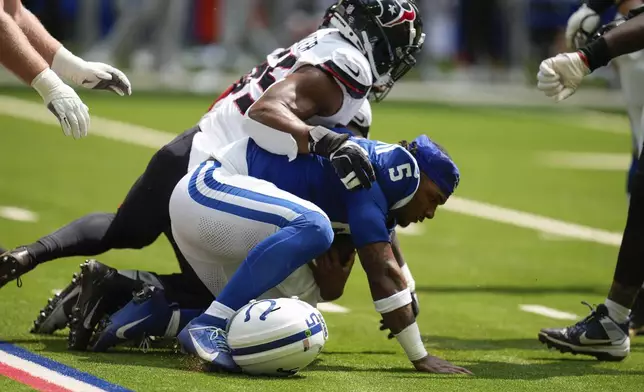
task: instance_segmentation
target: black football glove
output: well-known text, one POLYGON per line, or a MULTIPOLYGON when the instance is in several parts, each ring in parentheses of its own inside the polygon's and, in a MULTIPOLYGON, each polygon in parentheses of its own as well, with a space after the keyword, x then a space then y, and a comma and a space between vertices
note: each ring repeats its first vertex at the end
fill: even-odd
MULTIPOLYGON (((412 300, 411 304, 414 317, 417 317, 419 313, 420 309, 419 310, 418 298, 415 292, 411 292, 412 300)), ((389 330, 389 328, 384 324, 384 320, 382 318, 380 321, 380 330, 382 331, 389 330)), ((394 332, 389 332, 388 336, 387 337, 388 339, 392 339, 395 337, 393 333, 394 332)))
POLYGON ((376 180, 374 170, 369 159, 366 151, 357 144, 349 139, 349 135, 336 133, 322 126, 317 126, 310 131, 309 136, 309 149, 312 153, 326 158, 330 160, 336 172, 348 190, 356 190, 364 188, 371 188, 371 183, 376 180))

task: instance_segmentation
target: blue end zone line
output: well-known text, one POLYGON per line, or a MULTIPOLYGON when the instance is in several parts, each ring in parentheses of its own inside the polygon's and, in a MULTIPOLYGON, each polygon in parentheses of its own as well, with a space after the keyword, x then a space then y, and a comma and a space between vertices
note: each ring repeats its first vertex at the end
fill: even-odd
POLYGON ((3 341, 0 341, 0 350, 10 354, 40 365, 56 372, 108 391, 121 392, 132 392, 132 390, 116 385, 87 373, 75 369, 50 359, 31 352, 25 349, 3 341))

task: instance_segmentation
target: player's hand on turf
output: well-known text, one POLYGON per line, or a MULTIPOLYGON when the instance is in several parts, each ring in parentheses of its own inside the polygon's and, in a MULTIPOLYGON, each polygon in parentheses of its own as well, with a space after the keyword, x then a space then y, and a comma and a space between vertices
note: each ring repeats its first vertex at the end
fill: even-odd
POLYGON ((371 184, 375 179, 375 173, 368 156, 367 151, 357 144, 349 139, 349 135, 336 133, 324 127, 318 126, 311 130, 309 135, 309 148, 311 152, 329 159, 334 167, 336 172, 342 181, 345 187, 350 190, 356 190, 364 188, 371 188, 371 184))
POLYGON ((541 63, 537 77, 538 79, 538 89, 544 92, 546 96, 555 98, 556 103, 569 97, 574 93, 581 83, 584 77, 591 72, 579 51, 575 53, 564 53, 545 60, 541 63))
MULTIPOLYGON (((417 294, 415 292, 411 292, 412 300, 411 304, 414 317, 417 317, 419 313, 419 306, 417 294)), ((384 319, 380 319, 380 330, 383 331, 389 331, 387 338, 392 340, 395 336, 389 329, 385 324, 384 319)))
POLYGON ((464 368, 454 365, 447 361, 437 357, 429 355, 421 359, 413 362, 412 362, 416 370, 420 372, 432 373, 453 374, 464 374, 473 375, 472 372, 464 368))
POLYGON ((600 24, 600 16, 585 4, 582 4, 579 9, 570 16, 568 20, 565 33, 566 43, 569 50, 576 50, 587 44, 587 40, 591 38, 598 28, 600 24))
POLYGON ((87 106, 82 101, 75 91, 71 87, 67 85, 50 69, 46 69, 32 81, 32 85, 42 97, 47 108, 56 116, 60 123, 63 131, 66 136, 72 136, 76 139, 86 136, 90 125, 90 119, 87 106))

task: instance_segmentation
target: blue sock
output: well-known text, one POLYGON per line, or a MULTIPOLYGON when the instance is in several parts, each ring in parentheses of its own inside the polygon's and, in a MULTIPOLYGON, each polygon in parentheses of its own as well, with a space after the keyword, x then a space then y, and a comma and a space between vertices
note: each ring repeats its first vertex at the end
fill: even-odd
POLYGON ((231 278, 218 297, 216 301, 235 311, 247 304, 251 300, 257 298, 265 292, 280 283, 298 268, 325 252, 330 246, 333 240, 333 233, 330 223, 326 217, 315 211, 310 211, 303 214, 275 233, 262 241, 252 250, 231 278))

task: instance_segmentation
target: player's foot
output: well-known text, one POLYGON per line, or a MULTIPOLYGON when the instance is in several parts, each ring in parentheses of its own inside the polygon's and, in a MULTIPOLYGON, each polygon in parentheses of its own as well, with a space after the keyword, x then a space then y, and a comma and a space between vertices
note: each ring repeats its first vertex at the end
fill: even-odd
POLYGON ((71 319, 69 323, 70 329, 68 340, 68 348, 72 350, 86 350, 92 335, 99 321, 106 314, 108 298, 105 297, 109 292, 108 287, 110 282, 118 272, 114 269, 107 266, 95 260, 89 260, 81 264, 80 283, 80 291, 77 302, 72 308, 71 319))
POLYGON ((65 328, 68 324, 72 312, 72 308, 77 302, 80 291, 80 279, 79 275, 75 273, 71 282, 67 287, 53 297, 48 300, 48 304, 41 310, 30 332, 37 334, 51 334, 58 330, 65 328))
POLYGON ((641 289, 632 308, 631 313, 631 319, 629 327, 630 337, 632 338, 638 335, 644 335, 644 289, 641 289))
POLYGON ((214 326, 210 320, 215 318, 204 314, 194 319, 181 331, 177 337, 184 352, 196 355, 216 368, 232 372, 239 372, 240 369, 232 358, 231 350, 227 341, 227 334, 225 330, 214 326))
POLYGON ((131 301, 121 309, 108 318, 101 322, 92 340, 92 350, 102 352, 118 344, 128 341, 141 341, 149 336, 163 336, 171 326, 173 317, 178 327, 179 319, 179 309, 166 301, 164 290, 145 284, 143 289, 136 293, 131 301))
POLYGON ((628 333, 628 322, 620 323, 615 322, 609 315, 607 307, 602 303, 594 309, 584 302, 591 310, 591 314, 579 322, 567 328, 556 328, 542 329, 538 336, 539 340, 550 348, 554 347, 563 353, 581 354, 593 356, 599 360, 608 361, 621 361, 629 355, 630 349, 630 341, 628 333))
POLYGON ((20 247, 13 250, 1 253, 0 256, 0 288, 16 278, 18 287, 22 286, 21 276, 33 269, 37 264, 32 259, 25 247, 20 247))

